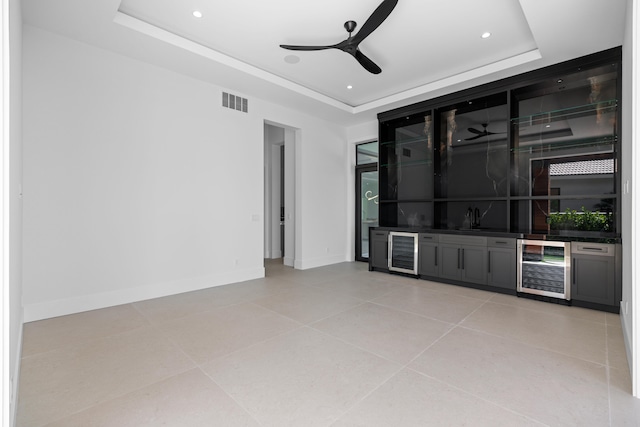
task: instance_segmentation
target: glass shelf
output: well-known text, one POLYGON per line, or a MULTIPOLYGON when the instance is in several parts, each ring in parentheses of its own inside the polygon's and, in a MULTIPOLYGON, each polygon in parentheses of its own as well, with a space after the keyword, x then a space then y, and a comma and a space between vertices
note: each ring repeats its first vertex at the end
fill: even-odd
POLYGON ((611 151, 618 140, 616 135, 610 135, 610 136, 587 138, 576 140, 561 141, 545 143, 540 143, 533 145, 527 145, 523 147, 516 148, 512 148, 511 152, 515 153, 520 152, 533 152, 566 149, 600 146, 611 146, 611 151))
POLYGON ((381 168, 398 167, 414 166, 423 165, 429 165, 429 166, 433 164, 433 160, 415 160, 413 161, 405 161, 393 163, 381 164, 380 165, 381 168))
POLYGON ((548 123, 555 121, 591 115, 598 114, 604 114, 617 111, 618 101, 615 99, 605 101, 549 111, 514 118, 510 119, 513 124, 522 125, 536 125, 548 123))
POLYGON ((388 141, 386 142, 381 142, 380 145, 382 147, 390 147, 408 145, 406 144, 427 143, 429 139, 425 136, 426 137, 418 137, 399 140, 388 141))

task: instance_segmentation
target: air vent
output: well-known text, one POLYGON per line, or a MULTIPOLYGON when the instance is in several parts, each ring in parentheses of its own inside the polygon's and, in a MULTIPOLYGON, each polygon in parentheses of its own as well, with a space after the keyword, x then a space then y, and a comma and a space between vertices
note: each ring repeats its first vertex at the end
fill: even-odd
POLYGON ((231 94, 224 92, 222 94, 222 106, 228 108, 235 110, 240 111, 247 113, 248 111, 248 99, 244 98, 231 94))

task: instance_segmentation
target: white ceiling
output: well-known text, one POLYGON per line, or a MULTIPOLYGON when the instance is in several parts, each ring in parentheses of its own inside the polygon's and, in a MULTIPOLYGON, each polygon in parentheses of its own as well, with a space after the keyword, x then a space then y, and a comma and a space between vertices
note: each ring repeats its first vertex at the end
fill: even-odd
POLYGON ((401 0, 386 21, 360 44, 360 49, 383 69, 382 74, 374 75, 365 70, 349 55, 337 50, 298 52, 283 50, 279 44, 321 45, 338 43, 348 36, 342 24, 353 19, 361 26, 382 0, 268 0, 22 0, 23 16, 25 24, 35 26, 219 85, 241 95, 256 96, 295 107, 342 124, 353 124, 374 119, 379 112, 616 46, 622 45, 627 0, 401 0), (293 65, 284 60, 287 55, 296 55, 301 60, 293 65), (199 9, 204 16, 198 19, 191 14, 199 9), (486 31, 493 33, 487 40, 479 37, 486 31))

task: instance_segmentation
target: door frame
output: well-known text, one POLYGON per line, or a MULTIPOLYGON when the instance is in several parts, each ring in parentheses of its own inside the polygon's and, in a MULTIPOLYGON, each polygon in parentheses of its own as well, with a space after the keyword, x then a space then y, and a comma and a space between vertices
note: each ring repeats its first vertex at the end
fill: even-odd
POLYGON ((361 192, 362 180, 362 174, 368 172, 378 172, 378 163, 368 163, 370 164, 356 165, 355 168, 355 234, 356 235, 355 242, 355 260, 357 261, 368 262, 370 258, 362 256, 362 224, 361 220, 362 206, 362 196, 361 192))

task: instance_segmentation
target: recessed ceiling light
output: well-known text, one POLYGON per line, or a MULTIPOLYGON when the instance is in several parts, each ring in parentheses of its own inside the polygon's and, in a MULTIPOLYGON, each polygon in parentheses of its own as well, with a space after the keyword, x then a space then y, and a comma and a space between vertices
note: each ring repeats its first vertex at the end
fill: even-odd
POLYGON ((544 127, 549 128, 552 126, 549 124, 548 124, 544 127))
POLYGON ((350 90, 354 87, 352 85, 348 85, 347 88, 348 89, 350 90))
POLYGON ((489 38, 491 35, 491 33, 489 32, 485 32, 480 36, 484 39, 489 38))
POLYGON ((300 57, 299 57, 295 55, 288 55, 284 57, 284 61, 290 64, 295 64, 299 62, 300 62, 300 57))
POLYGON ((203 15, 201 11, 196 10, 192 12, 192 15, 197 18, 202 18, 203 15))

